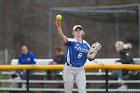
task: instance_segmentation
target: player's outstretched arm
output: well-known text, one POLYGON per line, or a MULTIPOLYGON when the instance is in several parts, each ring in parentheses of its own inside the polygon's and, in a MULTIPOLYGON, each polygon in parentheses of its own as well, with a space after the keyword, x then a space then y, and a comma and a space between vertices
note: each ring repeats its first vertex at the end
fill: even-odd
POLYGON ((56 21, 56 25, 58 32, 58 36, 59 34, 60 39, 64 41, 64 43, 67 43, 68 39, 63 33, 61 26, 61 21, 57 20, 56 21))

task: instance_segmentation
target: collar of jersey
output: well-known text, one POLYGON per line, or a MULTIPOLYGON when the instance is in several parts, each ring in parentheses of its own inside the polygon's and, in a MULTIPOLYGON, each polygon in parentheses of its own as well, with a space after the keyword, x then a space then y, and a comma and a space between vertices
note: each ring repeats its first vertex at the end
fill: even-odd
POLYGON ((83 39, 82 42, 77 41, 75 38, 73 38, 75 42, 83 43, 83 39))

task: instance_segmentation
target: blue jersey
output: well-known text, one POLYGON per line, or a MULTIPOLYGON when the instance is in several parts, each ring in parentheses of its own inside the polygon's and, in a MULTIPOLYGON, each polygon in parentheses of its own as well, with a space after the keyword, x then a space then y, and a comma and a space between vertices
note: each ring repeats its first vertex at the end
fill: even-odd
POLYGON ((29 51, 27 55, 20 54, 19 58, 18 59, 18 63, 21 64, 36 64, 34 54, 33 52, 29 51))
POLYGON ((71 65, 73 65, 79 67, 84 65, 86 61, 87 57, 87 54, 90 46, 89 45, 85 40, 82 40, 82 42, 77 42, 75 38, 68 38, 68 40, 66 44, 64 44, 68 47, 67 48, 65 56, 65 62, 66 62, 71 65))

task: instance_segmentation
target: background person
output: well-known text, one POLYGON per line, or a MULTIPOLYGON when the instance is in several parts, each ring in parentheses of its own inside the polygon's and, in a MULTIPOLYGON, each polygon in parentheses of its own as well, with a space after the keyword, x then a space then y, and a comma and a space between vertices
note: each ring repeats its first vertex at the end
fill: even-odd
MULTIPOLYGON (((63 47, 62 46, 58 46, 58 45, 54 47, 53 50, 53 55, 54 53, 53 58, 53 62, 55 62, 57 64, 64 64, 65 62, 65 56, 64 52, 65 52, 63 47)), ((62 75, 63 71, 61 70, 57 70, 56 72, 55 70, 56 79, 61 80, 62 80, 62 75)), ((59 86, 59 88, 64 88, 64 85, 60 83, 59 86)))
MULTIPOLYGON (((115 61, 119 64, 134 64, 133 55, 131 49, 132 49, 132 45, 128 43, 129 44, 125 44, 121 41, 117 41, 115 45, 115 47, 117 51, 120 55, 120 59, 115 61)), ((122 82, 124 81, 122 81, 124 77, 124 76, 128 75, 129 70, 116 70, 114 73, 115 76, 116 74, 116 77, 121 84, 122 85, 118 88, 124 88, 122 89, 127 88, 127 85, 122 82)))
POLYGON ((64 48, 61 46, 55 46, 53 49, 54 56, 53 57, 53 61, 57 63, 58 64, 64 64, 65 63, 65 59, 64 48))
MULTIPOLYGON (((65 59, 64 48, 61 46, 55 46, 53 49, 54 56, 53 57, 53 62, 55 62, 57 64, 64 64, 65 63, 65 59)), ((58 74, 62 74, 62 70, 58 70, 57 72, 58 74)))
MULTIPOLYGON (((54 47, 53 50, 53 61, 52 61, 48 64, 64 64, 65 63, 65 59, 64 48, 62 46, 58 46, 58 45, 54 47)), ((52 77, 52 74, 58 75, 62 75, 62 70, 53 71, 49 70, 51 71, 47 71, 48 80, 49 79, 53 78, 52 77), (54 73, 53 74, 53 72, 54 72, 54 73)), ((62 78, 62 77, 61 76, 61 78, 62 78)))
MULTIPOLYGON (((23 64, 21 65, 30 64, 36 64, 34 53, 30 51, 28 51, 28 47, 25 45, 24 44, 21 48, 21 54, 19 56, 18 60, 18 64, 23 64)), ((27 75, 26 70, 18 70, 20 71, 16 71, 21 77, 22 80, 26 80, 26 73, 27 75)), ((25 88, 26 86, 27 85, 23 83, 22 86, 22 88, 25 88)), ((34 70, 30 70, 29 73, 30 74, 34 72, 34 70)))

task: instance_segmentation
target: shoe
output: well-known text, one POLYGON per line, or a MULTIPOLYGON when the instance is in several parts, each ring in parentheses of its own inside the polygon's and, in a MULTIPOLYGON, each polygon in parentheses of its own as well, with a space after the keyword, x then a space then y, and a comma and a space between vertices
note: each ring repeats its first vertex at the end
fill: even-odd
POLYGON ((118 79, 118 82, 122 82, 122 79, 118 79))
POLYGON ((124 80, 120 79, 118 79, 118 83, 122 85, 124 85, 124 80))
POLYGON ((117 89, 127 89, 127 86, 126 85, 122 85, 117 89))
POLYGON ((21 87, 22 88, 26 88, 26 84, 24 82, 21 87))

